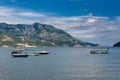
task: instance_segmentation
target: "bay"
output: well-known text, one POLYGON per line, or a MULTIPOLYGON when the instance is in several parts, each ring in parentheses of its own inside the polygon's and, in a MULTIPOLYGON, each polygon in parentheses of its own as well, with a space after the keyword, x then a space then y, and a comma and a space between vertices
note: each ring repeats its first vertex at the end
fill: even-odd
POLYGON ((11 56, 11 51, 15 49, 16 48, 10 47, 7 48, 0 48, 0 80, 120 80, 120 48, 110 48, 109 53, 110 54, 89 54, 89 50, 86 48, 71 48, 53 47, 47 47, 43 48, 39 47, 35 48, 24 48, 28 54, 30 54, 36 51, 43 50, 49 51, 51 53, 47 55, 31 56, 26 57, 28 58, 15 58, 11 56))

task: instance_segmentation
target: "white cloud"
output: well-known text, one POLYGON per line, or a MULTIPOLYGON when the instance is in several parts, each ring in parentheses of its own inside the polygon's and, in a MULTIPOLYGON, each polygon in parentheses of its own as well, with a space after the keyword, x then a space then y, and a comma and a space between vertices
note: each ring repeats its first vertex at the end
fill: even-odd
POLYGON ((80 39, 81 40, 89 42, 89 41, 95 43, 101 43, 105 45, 107 44, 111 44, 111 45, 117 41, 119 41, 120 39, 119 35, 117 34, 120 34, 120 16, 116 17, 114 20, 110 20, 109 17, 95 16, 89 14, 84 16, 74 16, 68 17, 62 16, 56 16, 52 15, 52 16, 46 13, 40 12, 36 12, 25 10, 18 10, 14 8, 2 7, 0 7, 0 22, 5 22, 15 24, 19 23, 26 24, 30 24, 36 22, 44 23, 45 24, 49 24, 61 29, 62 29, 69 33, 75 37, 80 39))
MULTIPOLYGON (((80 38, 94 38, 96 36, 91 34, 92 35, 88 34, 85 34, 87 35, 81 35, 80 38)), ((79 37, 79 36, 78 35, 78 37, 79 37)))
POLYGON ((14 11, 14 9, 6 7, 0 7, 0 16, 2 16, 6 17, 12 15, 14 11))
POLYGON ((95 22, 95 19, 93 19, 89 18, 88 20, 88 24, 91 24, 95 22))
POLYGON ((45 14, 33 12, 19 12, 18 15, 26 17, 45 17, 45 14))

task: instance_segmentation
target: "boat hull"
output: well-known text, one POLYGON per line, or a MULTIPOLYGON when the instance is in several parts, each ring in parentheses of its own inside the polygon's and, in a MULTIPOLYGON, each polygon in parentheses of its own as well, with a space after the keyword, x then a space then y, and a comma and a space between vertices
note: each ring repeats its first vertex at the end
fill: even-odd
POLYGON ((26 54, 12 54, 13 57, 28 57, 28 55, 26 54))
POLYGON ((42 55, 46 54, 49 54, 49 52, 47 51, 38 51, 33 54, 42 54, 40 55, 44 54, 42 55))
POLYGON ((42 52, 39 54, 50 54, 48 53, 42 53, 42 52))

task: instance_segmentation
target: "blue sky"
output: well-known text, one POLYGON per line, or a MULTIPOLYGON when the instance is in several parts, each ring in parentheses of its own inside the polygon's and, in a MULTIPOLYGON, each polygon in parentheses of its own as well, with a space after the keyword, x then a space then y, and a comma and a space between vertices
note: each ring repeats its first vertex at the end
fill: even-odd
POLYGON ((4 22, 12 24, 16 24, 20 23, 25 24, 31 24, 35 22, 41 22, 39 23, 49 24, 61 29, 64 30, 69 33, 73 36, 83 41, 91 42, 96 43, 103 45, 112 45, 120 40, 120 38, 118 34, 120 34, 120 4, 119 6, 120 0, 0 0, 0 22, 4 22))

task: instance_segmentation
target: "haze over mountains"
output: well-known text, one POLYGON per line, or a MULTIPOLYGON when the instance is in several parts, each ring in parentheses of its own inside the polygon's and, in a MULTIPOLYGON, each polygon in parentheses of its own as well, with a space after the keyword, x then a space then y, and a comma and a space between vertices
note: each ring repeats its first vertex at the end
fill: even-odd
POLYGON ((56 28, 54 26, 50 25, 37 23, 31 24, 14 24, 0 23, 0 46, 6 45, 10 46, 14 46, 18 44, 19 43, 28 43, 29 45, 44 46, 56 46, 71 47, 75 47, 90 46, 98 46, 98 44, 94 44, 86 42, 81 41, 73 37, 64 31, 56 28))

